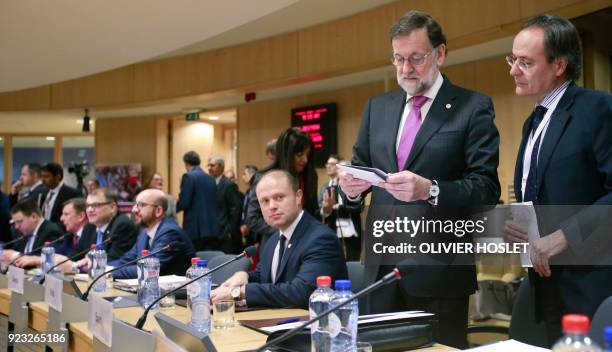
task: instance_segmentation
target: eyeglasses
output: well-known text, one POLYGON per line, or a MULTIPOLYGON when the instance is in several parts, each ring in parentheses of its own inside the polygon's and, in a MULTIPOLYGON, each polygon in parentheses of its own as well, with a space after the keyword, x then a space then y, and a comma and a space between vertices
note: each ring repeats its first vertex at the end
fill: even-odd
POLYGON ((93 203, 88 203, 86 204, 86 208, 92 207, 91 208, 97 209, 105 205, 107 205, 111 203, 112 202, 97 202, 93 203))
POLYGON ((518 58, 509 55, 509 56, 504 57, 507 63, 510 67, 513 67, 515 63, 517 64, 520 70, 525 71, 529 70, 533 67, 533 63, 531 60, 527 60, 524 58, 518 58))
POLYGON ((414 66, 422 65, 425 61, 427 57, 433 53, 437 48, 433 48, 432 50, 424 54, 414 54, 407 58, 403 57, 399 55, 393 55, 390 59, 391 63, 398 68, 403 67, 406 62, 408 62, 414 66))
POLYGON ((140 202, 136 202, 134 206, 140 210, 142 210, 144 207, 149 206, 155 207, 159 207, 160 205, 150 203, 140 202))

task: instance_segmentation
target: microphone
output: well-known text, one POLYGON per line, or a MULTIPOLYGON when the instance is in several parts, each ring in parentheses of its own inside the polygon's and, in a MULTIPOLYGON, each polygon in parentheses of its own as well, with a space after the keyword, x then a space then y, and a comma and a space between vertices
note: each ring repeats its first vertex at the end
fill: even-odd
MULTIPOLYGON (((54 269, 65 263, 69 261, 71 261, 80 256, 90 251, 91 249, 92 248, 87 248, 83 250, 64 260, 58 263, 53 266, 48 270, 44 273, 47 274, 54 271, 54 269)), ((100 243, 102 245, 106 245, 106 244, 111 242, 111 237, 110 237, 100 243)), ((43 285, 45 281, 45 277, 43 276, 39 283, 43 285)), ((94 245, 96 244, 91 244, 94 245)))
MULTIPOLYGON (((45 245, 44 244, 42 245, 37 247, 33 249, 27 253, 21 253, 10 262, 7 267, 7 272, 9 267, 18 259, 24 256, 42 249, 45 245)), ((52 245, 63 240, 67 237, 68 233, 65 234, 49 242, 52 245)))
POLYGON ((3 244, 4 247, 14 244, 26 238, 26 236, 24 235, 22 235, 17 238, 3 244))
POLYGON ((137 258, 127 262, 119 266, 105 272, 96 277, 88 286, 86 292, 82 295, 81 299, 86 301, 90 291, 95 283, 101 278, 106 277, 106 275, 119 269, 126 267, 135 263, 140 260, 153 256, 161 252, 166 251, 171 251, 180 245, 180 242, 176 241, 167 245, 160 249, 143 256, 137 258))
POLYGON ((220 269, 231 263, 244 257, 248 257, 249 258, 256 254, 258 248, 254 245, 248 247, 241 253, 205 273, 184 283, 172 290, 162 295, 151 303, 145 310, 140 317, 135 326, 136 328, 141 329, 146 321, 148 313, 153 306, 165 297, 175 293, 179 290, 220 269))
POLYGON ((351 298, 335 306, 328 309, 322 313, 297 327, 288 331, 277 338, 273 339, 257 349, 256 352, 265 351, 266 349, 286 340, 293 336, 311 324, 325 317, 355 300, 379 288, 410 274, 415 270, 415 265, 407 264, 395 268, 379 280, 360 291, 351 298))

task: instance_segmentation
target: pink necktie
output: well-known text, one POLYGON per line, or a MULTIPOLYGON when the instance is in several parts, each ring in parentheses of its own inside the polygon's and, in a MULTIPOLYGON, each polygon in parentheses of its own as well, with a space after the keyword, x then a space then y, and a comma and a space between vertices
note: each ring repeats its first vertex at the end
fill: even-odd
POLYGON ((412 107, 405 122, 400 142, 396 151, 398 170, 403 170, 406 161, 413 145, 414 141, 422 122, 421 113, 421 107, 427 102, 428 98, 424 96, 414 96, 412 99, 412 107))

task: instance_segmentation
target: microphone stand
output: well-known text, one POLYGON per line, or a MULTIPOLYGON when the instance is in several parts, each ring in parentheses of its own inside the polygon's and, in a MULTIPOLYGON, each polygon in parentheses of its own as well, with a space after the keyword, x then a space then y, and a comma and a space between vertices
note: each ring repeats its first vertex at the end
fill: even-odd
POLYGON ((135 325, 136 328, 141 329, 146 321, 148 314, 151 308, 162 299, 167 296, 174 293, 183 288, 197 281, 206 276, 207 276, 233 262, 243 257, 251 257, 256 251, 256 246, 250 246, 241 253, 205 273, 199 276, 184 283, 170 291, 162 295, 151 303, 144 311, 135 325))
POLYGON ((353 301, 381 287, 401 278, 400 270, 396 267, 393 271, 387 274, 378 281, 355 294, 352 298, 342 302, 336 306, 330 308, 315 317, 295 328, 288 331, 277 338, 273 339, 257 349, 256 352, 260 352, 290 338, 295 335, 303 329, 313 323, 327 316, 333 312, 343 307, 353 301))

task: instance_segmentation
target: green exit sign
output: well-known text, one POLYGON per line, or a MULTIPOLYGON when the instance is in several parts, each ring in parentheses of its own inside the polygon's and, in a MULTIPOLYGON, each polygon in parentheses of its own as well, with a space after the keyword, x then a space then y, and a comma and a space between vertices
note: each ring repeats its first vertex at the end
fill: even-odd
POLYGON ((199 112, 192 112, 194 113, 189 113, 185 115, 185 119, 188 121, 195 121, 200 119, 199 114, 199 112))

